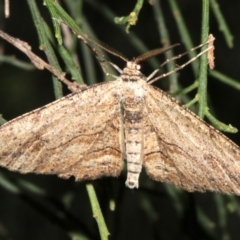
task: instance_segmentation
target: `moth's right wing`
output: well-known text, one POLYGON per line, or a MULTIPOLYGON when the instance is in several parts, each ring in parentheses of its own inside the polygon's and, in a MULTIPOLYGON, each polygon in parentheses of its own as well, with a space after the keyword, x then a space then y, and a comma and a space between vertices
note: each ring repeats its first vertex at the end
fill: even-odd
POLYGON ((122 170, 123 164, 123 156, 121 148, 120 125, 120 111, 119 102, 114 93, 116 90, 115 82, 100 84, 91 87, 84 91, 69 95, 63 98, 43 107, 19 117, 1 126, 0 131, 0 166, 8 168, 10 170, 25 173, 56 174, 63 178, 68 178, 75 175, 76 180, 96 179, 102 176, 118 176, 122 170))

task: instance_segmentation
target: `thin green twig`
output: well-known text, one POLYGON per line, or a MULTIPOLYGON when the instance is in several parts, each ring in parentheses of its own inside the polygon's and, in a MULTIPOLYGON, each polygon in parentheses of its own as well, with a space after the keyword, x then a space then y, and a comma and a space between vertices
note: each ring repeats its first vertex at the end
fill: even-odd
MULTIPOLYGON (((207 56, 208 55, 204 54, 200 57, 199 77, 198 95, 199 99, 199 107, 198 114, 200 118, 204 118, 205 112, 207 108, 207 69, 208 67, 207 56)), ((202 21, 201 38, 201 42, 206 42, 208 38, 209 30, 209 0, 203 0, 202 3, 202 21)), ((202 50, 202 51, 206 49, 208 47, 203 45, 202 50)))
POLYGON ((240 90, 240 84, 238 80, 234 79, 233 79, 222 73, 216 70, 211 70, 209 74, 213 77, 222 82, 232 87, 237 90, 240 90))
MULTIPOLYGON (((45 30, 44 21, 41 16, 35 1, 33 0, 27 0, 34 22, 38 35, 40 43, 40 48, 45 51, 46 55, 51 66, 52 66, 58 70, 58 71, 62 71, 55 55, 51 45, 47 37, 46 31, 45 30)), ((53 76, 53 81, 54 91, 56 99, 60 98, 63 96, 62 89, 62 85, 55 76, 54 78, 53 76)))
POLYGON ((126 25, 126 32, 129 32, 130 26, 135 25, 136 25, 138 18, 138 16, 142 8, 144 1, 142 0, 137 0, 137 2, 133 10, 128 16, 116 17, 114 19, 115 23, 118 24, 126 25))
POLYGON ((205 231, 206 232, 211 235, 213 231, 213 230, 216 226, 215 222, 211 220, 205 212, 198 206, 197 205, 196 209, 198 221, 201 225, 201 226, 205 231))
MULTIPOLYGON (((205 115, 211 122, 212 122, 215 127, 222 131, 228 132, 231 133, 236 133, 238 130, 230 125, 229 126, 223 123, 218 120, 209 112, 207 102, 207 66, 208 64, 207 59, 207 55, 205 54, 200 57, 199 82, 198 92, 199 102, 199 107, 198 114, 200 118, 204 118, 205 115)), ((201 36, 202 42, 204 42, 208 39, 209 27, 209 0, 203 0, 202 3, 203 8, 202 19, 202 32, 201 36)), ((202 51, 207 47, 208 46, 203 46, 202 51)))
MULTIPOLYGON (((91 51, 87 48, 85 44, 82 43, 81 46, 82 46, 84 62, 85 66, 87 66, 86 69, 86 76, 89 82, 89 84, 93 84, 98 82, 97 78, 98 79, 95 65, 94 64, 94 56, 91 51)), ((84 31, 94 37, 95 37, 95 34, 91 27, 88 23, 86 18, 83 17, 85 23, 84 26, 84 31)), ((108 78, 104 73, 104 80, 108 80, 108 78)), ((114 71, 110 72, 109 70, 107 71, 111 74, 114 74, 114 71)), ((105 54, 102 52, 101 50, 101 54, 105 54)))
MULTIPOLYGON (((52 16, 57 16, 57 20, 56 24, 60 24, 61 19, 69 28, 70 28, 75 32, 80 35, 86 38, 87 38, 84 33, 81 29, 75 22, 63 9, 56 1, 49 0, 45 0, 46 4, 49 9, 51 9, 50 13, 53 12, 54 12, 54 15, 52 16)), ((55 34, 58 34, 58 29, 55 29, 55 34)), ((55 19, 52 20, 55 21, 55 19)))
POLYGON ((220 227, 221 231, 222 239, 231 239, 231 237, 229 235, 227 224, 227 208, 225 208, 224 197, 222 195, 215 193, 214 195, 214 199, 216 204, 216 208, 218 212, 218 223, 220 227))
POLYGON ((170 94, 173 96, 178 95, 178 96, 185 95, 192 91, 198 87, 198 81, 195 81, 194 83, 183 89, 178 90, 170 94))
POLYGON ((198 93, 193 99, 186 104, 184 106, 188 108, 189 108, 193 105, 198 102, 199 98, 198 97, 198 93))
MULTIPOLYGON (((51 43, 56 49, 64 62, 66 66, 66 68, 71 75, 73 80, 77 81, 79 83, 84 83, 84 81, 81 75, 78 67, 74 61, 72 57, 67 49, 65 49, 69 46, 66 44, 66 47, 62 45, 57 44, 57 46, 55 46, 55 40, 51 31, 49 28, 49 26, 44 22, 45 31, 48 39, 51 43)), ((68 38, 69 38, 73 35, 70 34, 72 33, 68 34, 68 38)), ((64 34, 63 35, 63 39, 60 40, 65 41, 64 34)), ((73 43, 73 39, 71 37, 71 39, 73 43)), ((64 26, 64 27, 68 28, 65 26, 64 26)), ((70 45, 69 48, 71 47, 70 45)))
POLYGON ((109 232, 108 230, 103 216, 101 210, 95 191, 93 187, 93 185, 88 183, 87 185, 86 183, 86 187, 88 194, 91 205, 92 210, 93 214, 93 216, 97 222, 101 238, 101 240, 107 240, 108 238, 109 232))
MULTIPOLYGON (((186 48, 187 49, 191 49, 195 46, 194 45, 191 39, 190 34, 187 27, 183 17, 181 13, 180 9, 176 0, 169 0, 169 5, 170 3, 171 10, 175 19, 176 23, 178 27, 179 33, 186 48)), ((198 70, 198 61, 195 61, 191 63, 191 64, 195 77, 196 78, 197 78, 198 70)), ((197 55, 196 52, 197 51, 191 51, 188 53, 189 59, 193 58, 197 55)))
MULTIPOLYGON (((153 9, 155 18, 158 25, 158 28, 160 35, 161 42, 164 44, 164 47, 170 46, 170 38, 168 32, 168 30, 166 26, 163 11, 160 9, 162 9, 160 5, 160 1, 156 0, 154 0, 154 5, 153 9)), ((179 86, 176 73, 174 73, 169 76, 170 86, 171 87, 170 92, 175 91, 180 88, 179 87, 179 86)), ((174 55, 173 50, 169 50, 164 53, 165 57, 165 59, 171 59, 174 55)), ((175 61, 170 61, 166 68, 168 72, 175 68, 175 61)))
POLYGON ((238 131, 238 129, 230 125, 227 125, 221 122, 214 117, 209 111, 210 110, 205 110, 205 114, 206 116, 210 121, 213 125, 214 126, 221 131, 226 132, 233 133, 237 133, 238 131))
POLYGON ((236 213, 239 217, 240 215, 240 204, 238 198, 237 198, 233 195, 227 195, 226 197, 228 201, 227 200, 227 204, 226 206, 229 212, 232 213, 236 213))
POLYGON ((30 70, 34 70, 36 69, 34 65, 31 63, 19 60, 13 56, 0 55, 0 63, 7 63, 9 64, 17 67, 28 71, 30 70))
POLYGON ((210 0, 210 5, 213 12, 217 21, 219 26, 219 30, 222 31, 222 32, 224 36, 228 46, 231 48, 233 47, 233 42, 234 38, 223 15, 221 11, 218 3, 217 0, 210 0))
POLYGON ((7 122, 8 121, 4 119, 0 113, 0 126, 7 122))

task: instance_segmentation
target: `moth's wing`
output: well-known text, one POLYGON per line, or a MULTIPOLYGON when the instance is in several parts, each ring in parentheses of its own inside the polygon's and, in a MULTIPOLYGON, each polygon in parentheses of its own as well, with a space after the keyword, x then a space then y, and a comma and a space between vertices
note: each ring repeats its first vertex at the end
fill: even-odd
POLYGON ((56 174, 61 177, 66 178, 71 176, 75 176, 76 180, 95 179, 104 176, 118 176, 123 166, 123 159, 120 141, 119 129, 120 113, 119 103, 114 93, 116 89, 115 82, 96 85, 82 92, 70 95, 34 111, 24 115, 7 123, 0 128, 0 165, 14 171, 25 173, 31 172, 43 174, 56 174))
POLYGON ((203 191, 207 190, 225 193, 234 193, 240 195, 240 151, 239 147, 187 109, 179 105, 177 101, 172 98, 162 91, 149 86, 144 87, 148 93, 145 99, 146 108, 145 113, 147 120, 145 124, 147 125, 144 140, 144 165, 149 176, 158 181, 163 181, 170 182, 189 191, 203 191))

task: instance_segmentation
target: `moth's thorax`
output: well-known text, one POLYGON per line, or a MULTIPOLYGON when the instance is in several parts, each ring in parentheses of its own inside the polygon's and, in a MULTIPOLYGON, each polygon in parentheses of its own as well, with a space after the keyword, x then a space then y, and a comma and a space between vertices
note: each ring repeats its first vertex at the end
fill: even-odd
POLYGON ((143 85, 147 84, 146 82, 146 78, 140 71, 140 66, 136 63, 133 61, 129 61, 124 69, 120 77, 120 82, 119 89, 117 89, 117 93, 121 100, 128 98, 136 99, 137 98, 144 98, 145 92, 143 88, 143 85))

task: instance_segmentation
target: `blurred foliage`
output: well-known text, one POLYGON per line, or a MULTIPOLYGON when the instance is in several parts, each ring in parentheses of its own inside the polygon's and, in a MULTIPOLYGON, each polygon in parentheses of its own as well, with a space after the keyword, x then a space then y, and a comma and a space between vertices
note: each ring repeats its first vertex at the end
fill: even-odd
MULTIPOLYGON (((118 179, 104 178, 92 182, 94 189, 90 183, 75 183, 74 179, 64 180, 51 176, 22 175, 1 169, 0 176, 0 239, 59 239, 106 239, 106 234, 100 235, 102 225, 97 225, 101 214, 110 234, 108 239, 206 239, 227 240, 240 238, 240 209, 238 197, 211 193, 189 193, 171 185, 152 181, 142 172, 140 179, 140 187, 137 191, 125 188, 126 170, 118 179)), ((161 56, 149 60, 143 67, 143 71, 147 76, 164 61, 197 45, 202 41, 203 13, 202 1, 177 1, 173 0, 165 1, 154 0, 150 1, 93 1, 74 1, 60 0, 59 4, 74 20, 71 26, 78 26, 81 34, 86 34, 90 37, 99 39, 131 58, 152 49, 177 43, 183 45, 161 56)), ((48 5, 49 0, 44 5, 42 1, 10 1, 10 18, 4 19, 3 0, 0 4, 0 29, 11 35, 29 43, 35 53, 48 61, 52 65, 67 73, 67 78, 91 84, 107 80, 93 54, 70 30, 59 25, 65 16, 61 15, 48 5)), ((240 77, 239 58, 240 54, 238 18, 240 11, 240 1, 211 0, 210 23, 208 27, 216 38, 216 69, 210 72, 208 78, 207 105, 216 118, 240 128, 239 93, 239 84, 236 79, 240 77)), ((51 84, 51 74, 45 71, 33 70, 29 67, 29 60, 13 47, 0 39, 0 52, 5 54, 0 57, 0 112, 4 118, 8 120, 44 105, 69 92, 55 78, 51 84)), ((190 66, 155 84, 174 94, 183 104, 195 98, 199 73, 198 60, 190 66)), ((187 61, 188 57, 184 57, 166 68, 165 72, 187 61)), ((107 55, 109 59, 121 68, 125 65, 117 58, 107 55)), ((237 134, 229 136, 240 146, 240 138, 237 134)), ((192 58, 197 53, 191 52, 189 57, 192 58)), ((191 108, 196 111, 198 105, 196 104, 191 108)))

